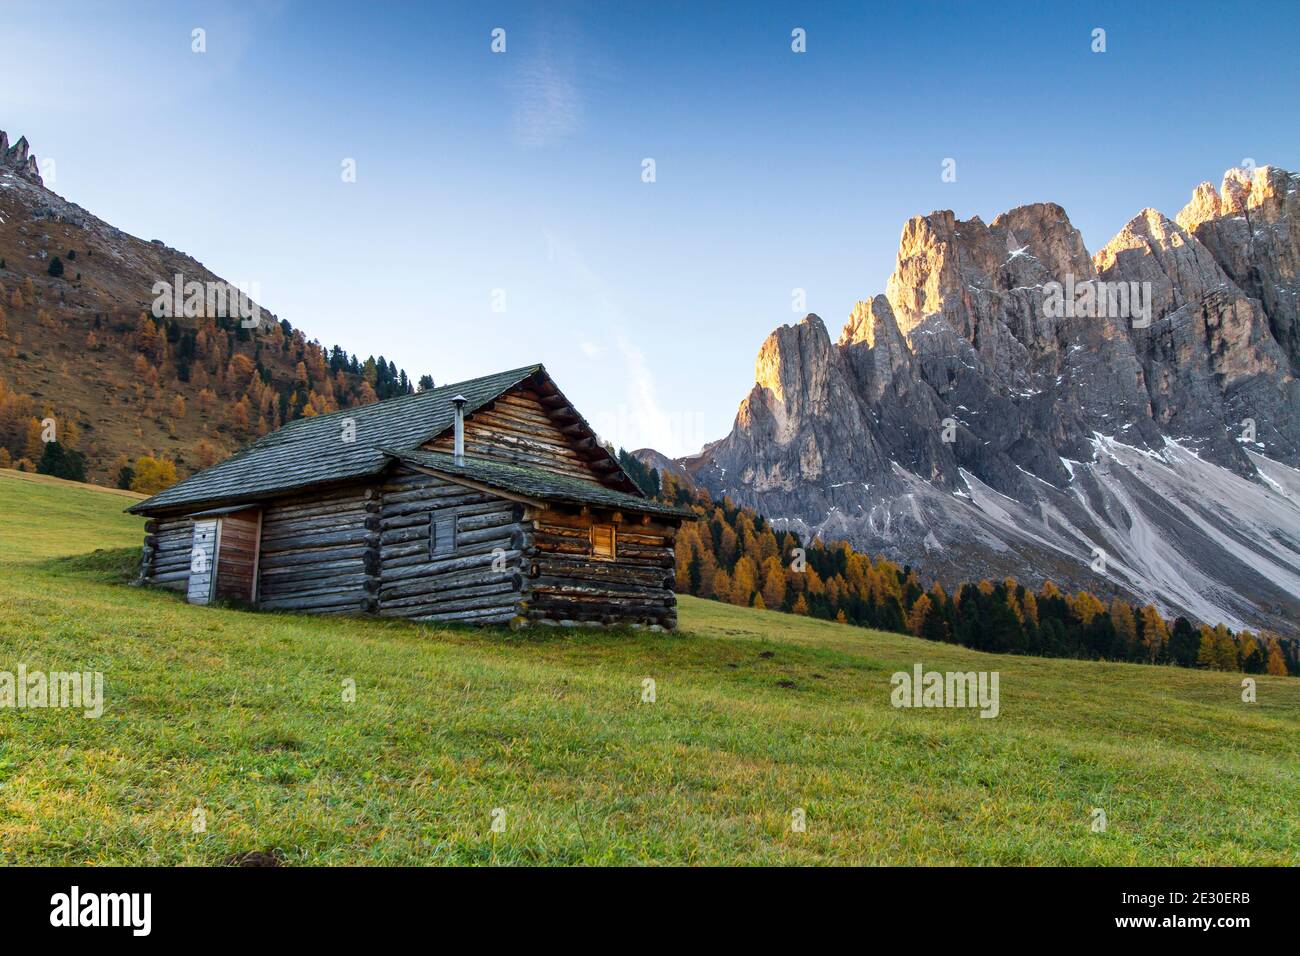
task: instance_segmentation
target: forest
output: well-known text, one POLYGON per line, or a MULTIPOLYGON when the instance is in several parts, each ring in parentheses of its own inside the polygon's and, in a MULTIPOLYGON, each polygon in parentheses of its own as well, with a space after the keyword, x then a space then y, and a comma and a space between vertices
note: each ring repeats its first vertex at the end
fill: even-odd
POLYGON ((760 515, 725 498, 715 502, 705 490, 689 488, 672 474, 661 474, 622 450, 618 458, 646 492, 662 500, 694 509, 700 520, 683 524, 676 542, 676 591, 741 606, 769 609, 917 636, 988 652, 1130 662, 1279 675, 1300 675, 1300 649, 1295 641, 1267 632, 1238 631, 1177 616, 1170 621, 1152 604, 1137 606, 1116 596, 1106 601, 1089 591, 1064 592, 1048 579, 1035 590, 1012 579, 953 582, 947 590, 939 581, 922 581, 914 569, 877 555, 874 560, 843 542, 804 541, 794 532, 777 530, 760 515))

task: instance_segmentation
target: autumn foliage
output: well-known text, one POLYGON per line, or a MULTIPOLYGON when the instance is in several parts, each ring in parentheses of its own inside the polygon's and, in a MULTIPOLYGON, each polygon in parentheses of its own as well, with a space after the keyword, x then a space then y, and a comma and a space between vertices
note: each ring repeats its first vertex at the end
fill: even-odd
POLYGON ((659 498, 694 509, 700 520, 683 523, 676 542, 676 585, 679 592, 735 604, 816 617, 994 652, 1163 664, 1252 673, 1300 674, 1300 653, 1296 642, 1267 633, 1232 632, 1223 626, 1196 625, 1182 617, 1168 621, 1154 605, 1135 606, 1117 596, 1105 601, 1084 590, 1069 595, 1047 580, 1035 591, 1011 579, 959 583, 950 593, 938 582, 923 582, 915 570, 878 555, 874 560, 843 543, 803 542, 796 533, 777 530, 760 515, 727 499, 716 502, 704 491, 690 491, 670 473, 637 480, 659 489, 659 498))

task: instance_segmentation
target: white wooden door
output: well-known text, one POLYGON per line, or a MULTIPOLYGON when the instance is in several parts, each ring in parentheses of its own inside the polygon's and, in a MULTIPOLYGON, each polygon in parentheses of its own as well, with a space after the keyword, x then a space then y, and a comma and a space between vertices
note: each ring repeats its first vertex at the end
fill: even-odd
POLYGON ((218 523, 216 519, 194 521, 190 569, 187 592, 187 603, 205 605, 210 603, 213 591, 212 584, 215 579, 216 567, 218 523))

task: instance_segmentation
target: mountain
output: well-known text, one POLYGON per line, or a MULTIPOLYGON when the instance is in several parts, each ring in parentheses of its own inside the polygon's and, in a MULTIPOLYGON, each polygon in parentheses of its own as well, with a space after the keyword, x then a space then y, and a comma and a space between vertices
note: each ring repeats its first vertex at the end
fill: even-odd
POLYGON ((857 304, 835 342, 816 314, 772 332, 759 350, 754 387, 741 404, 730 434, 677 464, 699 485, 767 515, 774 524, 884 554, 945 582, 1007 575, 1129 595, 1202 621, 1296 633, 1300 612, 1300 266, 1300 176, 1274 167, 1229 170, 1219 190, 1204 182, 1174 220, 1147 208, 1093 256, 1061 206, 1044 202, 1014 209, 987 223, 941 211, 907 221, 885 293, 857 304))
POLYGON ((157 240, 145 241, 124 233, 48 189, 25 137, 12 144, 0 130, 0 461, 40 458, 42 418, 54 418, 57 438, 85 454, 90 478, 114 481, 122 464, 148 454, 175 459, 182 474, 230 454, 248 440, 293 418, 361 404, 413 389, 406 374, 382 359, 363 362, 335 347, 328 351, 247 297, 233 307, 233 287, 197 261, 157 240), (174 286, 180 276, 182 298, 160 305, 156 283, 174 286))

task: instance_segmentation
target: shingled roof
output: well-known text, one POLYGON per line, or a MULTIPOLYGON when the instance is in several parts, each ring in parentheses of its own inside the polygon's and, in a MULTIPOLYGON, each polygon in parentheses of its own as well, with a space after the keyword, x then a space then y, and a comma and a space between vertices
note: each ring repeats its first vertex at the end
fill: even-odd
POLYGON ((453 396, 464 395, 466 416, 535 374, 546 370, 538 363, 368 405, 294 421, 256 441, 228 459, 206 469, 127 509, 130 513, 151 513, 218 503, 250 502, 266 496, 378 474, 392 461, 382 448, 414 449, 451 427, 454 422, 453 396), (344 418, 355 421, 355 442, 345 443, 341 440, 344 418))
POLYGON ((696 518, 694 511, 660 503, 576 478, 538 469, 509 465, 486 459, 464 458, 459 465, 451 454, 417 450, 385 450, 393 457, 408 464, 444 475, 454 480, 458 478, 476 482, 494 489, 544 501, 587 505, 683 518, 696 518))

